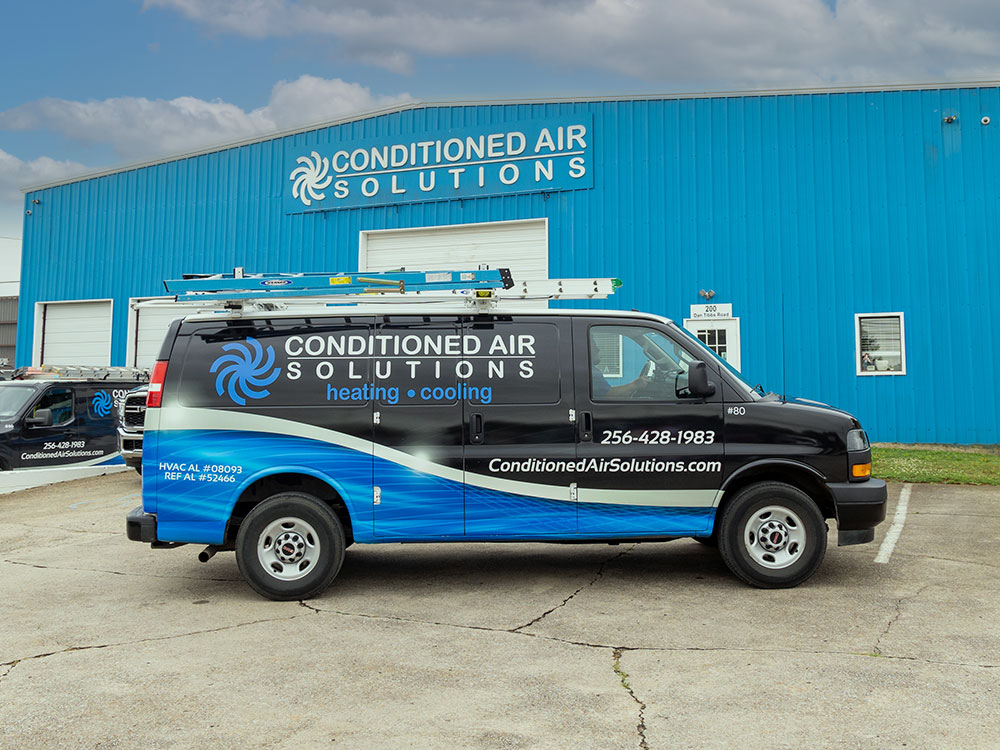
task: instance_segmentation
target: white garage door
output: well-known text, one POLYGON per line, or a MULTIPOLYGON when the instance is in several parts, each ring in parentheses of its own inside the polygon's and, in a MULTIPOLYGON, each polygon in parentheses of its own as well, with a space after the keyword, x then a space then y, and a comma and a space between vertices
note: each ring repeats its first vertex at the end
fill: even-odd
POLYGON ((78 365, 109 366, 111 357, 112 311, 112 301, 90 301, 82 302, 48 303, 44 305, 40 361, 44 365, 78 365))
POLYGON ((385 271, 403 268, 410 270, 475 270, 483 263, 492 268, 510 268, 515 282, 527 279, 548 279, 548 260, 547 227, 545 220, 522 221, 473 224, 415 229, 362 232, 358 270, 365 271, 385 271))
POLYGON ((191 307, 177 308, 157 305, 136 308, 133 322, 135 332, 129 352, 127 365, 142 368, 152 368, 158 355, 168 328, 175 319, 198 312, 191 307))

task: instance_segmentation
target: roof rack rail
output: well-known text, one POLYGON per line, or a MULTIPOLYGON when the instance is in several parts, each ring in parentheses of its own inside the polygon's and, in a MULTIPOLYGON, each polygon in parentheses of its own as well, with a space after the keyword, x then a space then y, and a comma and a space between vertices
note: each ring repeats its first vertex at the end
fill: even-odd
POLYGON ((149 380, 149 369, 143 368, 107 366, 72 365, 42 365, 16 368, 11 377, 16 380, 71 379, 104 380, 113 381, 135 381, 144 382, 149 380))
POLYGON ((255 310, 271 311, 309 306, 362 305, 394 303, 451 302, 482 309, 495 307, 498 302, 513 300, 602 299, 614 293, 621 285, 621 280, 609 278, 583 279, 550 279, 514 281, 508 269, 409 271, 402 269, 396 271, 353 273, 308 273, 248 274, 238 266, 231 274, 186 274, 182 279, 164 281, 165 289, 175 297, 171 300, 151 300, 140 302, 135 306, 194 305, 200 308, 220 307, 230 311, 255 310))

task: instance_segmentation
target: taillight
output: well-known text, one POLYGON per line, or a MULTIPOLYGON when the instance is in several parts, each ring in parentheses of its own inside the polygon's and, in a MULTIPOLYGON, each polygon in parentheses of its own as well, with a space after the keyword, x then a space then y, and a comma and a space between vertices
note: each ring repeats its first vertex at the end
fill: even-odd
POLYGON ((161 407, 163 382, 164 382, 168 361, 161 360, 156 362, 153 368, 146 400, 146 404, 147 408, 156 408, 161 407))

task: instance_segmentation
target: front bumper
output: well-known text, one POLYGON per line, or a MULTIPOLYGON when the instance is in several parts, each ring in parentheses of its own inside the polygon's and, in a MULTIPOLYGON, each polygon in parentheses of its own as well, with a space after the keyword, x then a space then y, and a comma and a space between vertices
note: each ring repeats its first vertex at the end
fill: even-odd
POLYGON ((850 483, 833 483, 827 485, 834 499, 836 507, 838 527, 838 546, 866 543, 874 540, 874 528, 886 518, 887 490, 885 482, 879 479, 870 479, 864 482, 850 483))
POLYGON ((137 469, 141 468, 142 460, 143 432, 130 432, 118 427, 118 436, 119 450, 126 464, 132 468, 137 469))
POLYGON ((129 540, 147 543, 155 543, 158 541, 157 536, 157 517, 153 514, 149 514, 144 512, 141 505, 128 513, 126 521, 126 533, 129 540))

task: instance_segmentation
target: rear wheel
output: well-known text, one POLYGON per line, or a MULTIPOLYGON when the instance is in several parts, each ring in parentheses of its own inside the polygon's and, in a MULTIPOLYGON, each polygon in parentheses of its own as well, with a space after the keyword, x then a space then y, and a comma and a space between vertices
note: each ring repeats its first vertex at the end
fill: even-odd
POLYGON ((802 491, 785 483, 767 482, 748 486, 739 492, 723 511, 718 537, 720 553, 728 568, 743 581, 760 588, 784 588, 796 586, 809 578, 819 566, 825 554, 827 541, 827 528, 821 512, 814 501, 802 491))
POLYGON ((294 600, 314 597, 327 588, 339 571, 344 560, 345 538, 341 522, 332 509, 315 497, 304 493, 281 493, 268 498, 254 507, 240 525, 236 543, 236 557, 240 571, 250 586, 263 596, 275 600, 294 600))

